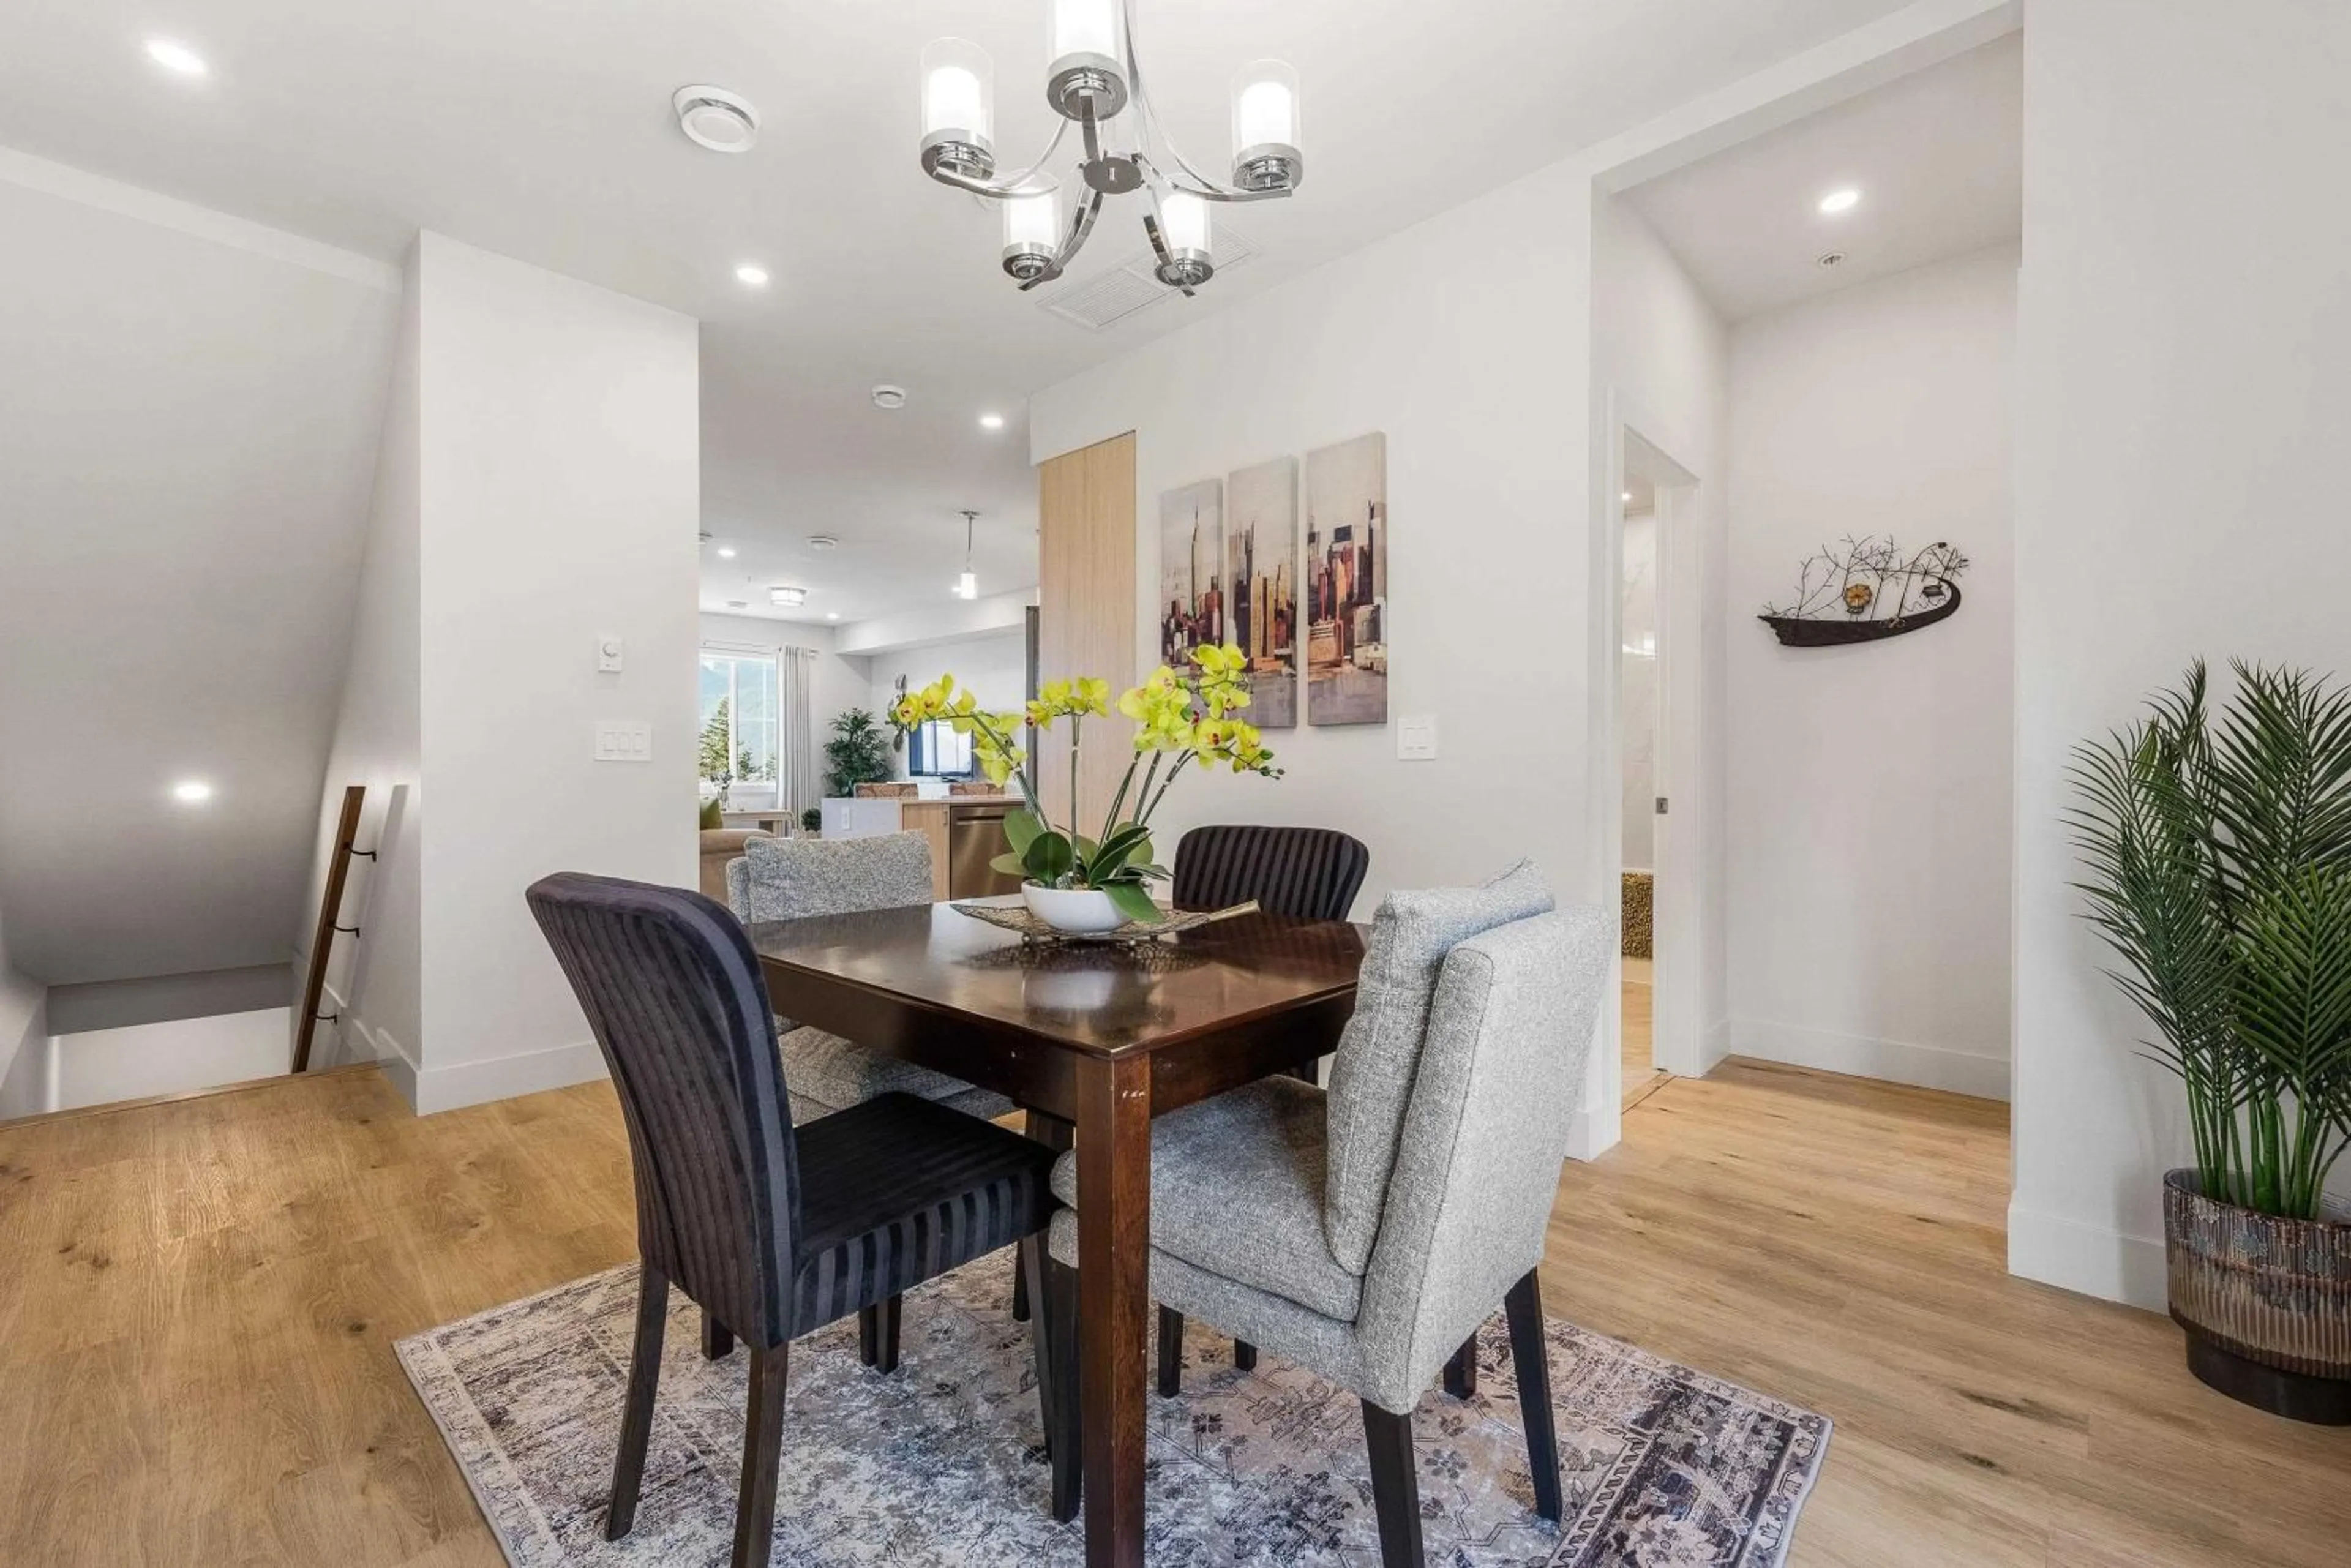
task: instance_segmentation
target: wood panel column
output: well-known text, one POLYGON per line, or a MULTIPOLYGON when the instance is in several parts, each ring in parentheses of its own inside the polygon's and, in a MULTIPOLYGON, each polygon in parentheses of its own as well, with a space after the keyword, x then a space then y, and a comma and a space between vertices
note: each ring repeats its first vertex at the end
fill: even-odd
MULTIPOLYGON (((1040 465, 1040 679, 1094 675, 1109 680, 1114 696, 1135 682, 1136 547, 1135 440, 1131 433, 1047 460, 1040 465)), ((1115 716, 1085 721, 1088 740, 1078 779, 1078 821, 1089 835, 1096 831, 1130 757, 1130 722, 1115 716)), ((1071 802, 1065 719, 1040 745, 1038 781, 1049 814, 1064 821, 1071 802)))

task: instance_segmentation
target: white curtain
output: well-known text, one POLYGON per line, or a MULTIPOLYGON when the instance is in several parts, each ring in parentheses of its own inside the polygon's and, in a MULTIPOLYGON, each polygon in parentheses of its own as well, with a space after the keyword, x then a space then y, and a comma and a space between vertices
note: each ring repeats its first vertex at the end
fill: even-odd
POLYGON ((780 706, 782 753, 779 779, 781 803, 796 821, 800 813, 820 804, 818 747, 814 731, 811 685, 816 651, 793 645, 779 650, 780 706))

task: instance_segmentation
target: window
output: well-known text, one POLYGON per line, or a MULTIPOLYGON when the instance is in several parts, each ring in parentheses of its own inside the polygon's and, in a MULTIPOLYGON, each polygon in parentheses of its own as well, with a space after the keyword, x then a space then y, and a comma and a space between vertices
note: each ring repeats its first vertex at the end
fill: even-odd
POLYGON ((969 776, 973 768, 972 737, 956 733, 949 721, 933 720, 915 727, 909 738, 909 774, 915 777, 969 776))
POLYGON ((702 777, 715 783, 775 787, 778 781, 780 733, 778 661, 774 653, 751 653, 706 648, 701 653, 699 680, 701 731, 698 768, 702 777))

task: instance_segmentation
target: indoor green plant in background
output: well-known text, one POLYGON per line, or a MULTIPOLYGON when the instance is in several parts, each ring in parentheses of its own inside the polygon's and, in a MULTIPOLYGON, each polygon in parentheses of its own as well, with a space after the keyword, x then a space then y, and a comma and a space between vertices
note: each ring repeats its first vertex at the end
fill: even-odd
POLYGON ((892 776, 888 736, 873 714, 862 708, 851 708, 837 716, 832 724, 833 736, 825 745, 827 766, 825 797, 837 799, 853 796, 858 783, 888 781, 892 776))
POLYGON ((1152 922, 1162 917, 1147 885, 1169 875, 1154 859, 1149 822, 1179 775, 1191 765, 1226 764, 1235 772, 1280 777, 1256 728, 1238 716, 1249 702, 1244 657, 1237 646, 1194 648, 1188 671, 1165 665, 1117 699, 1114 711, 1134 723, 1132 756, 1102 822, 1091 837, 1073 820, 1058 825, 1049 820, 1040 801, 1033 762, 1017 739, 1025 726, 1048 733, 1065 719, 1072 814, 1087 717, 1107 718, 1113 709, 1107 682, 1092 676, 1048 681, 1022 712, 989 713, 949 674, 897 700, 890 717, 901 732, 942 718, 972 738, 975 760, 993 784, 1017 782, 1026 808, 1006 814, 1007 853, 997 857, 997 869, 1024 877, 1023 896, 1036 915, 1062 930, 1101 932, 1133 921, 1152 922))
POLYGON ((2166 1176, 2166 1234, 2171 1312, 2188 1332, 2189 1364, 2200 1378, 2233 1396, 2297 1418, 2351 1424, 2351 1221, 2324 1213, 2326 1176, 2351 1140, 2351 694, 2308 674, 2236 665, 2234 695, 2215 714, 2200 661, 2132 727, 2077 750, 2071 824, 2087 866, 2088 915, 2123 961, 2113 977, 2156 1025, 2149 1050, 2185 1086, 2197 1165, 2166 1176))

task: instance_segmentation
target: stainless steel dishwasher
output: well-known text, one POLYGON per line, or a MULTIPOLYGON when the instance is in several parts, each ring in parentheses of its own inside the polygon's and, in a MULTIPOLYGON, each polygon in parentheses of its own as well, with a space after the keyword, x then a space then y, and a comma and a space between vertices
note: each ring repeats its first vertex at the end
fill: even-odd
POLYGON ((1002 803, 950 805, 948 827, 949 845, 948 882, 950 897, 961 899, 1019 892, 1022 881, 1019 876, 997 871, 990 863, 995 857, 1008 851, 1004 831, 1004 820, 1010 807, 1002 803))

